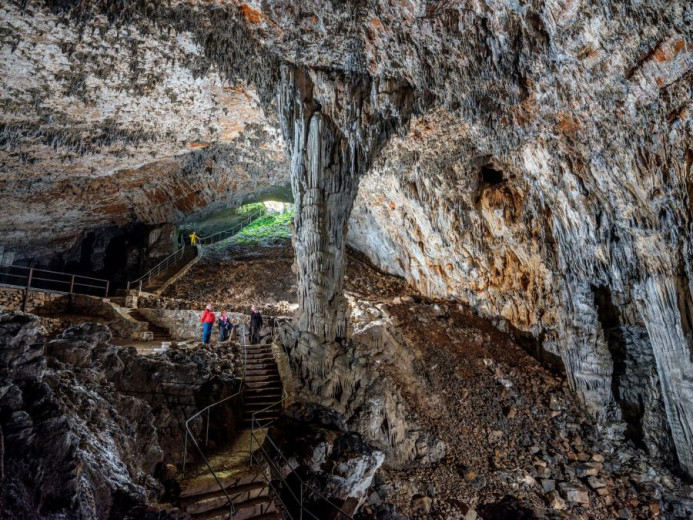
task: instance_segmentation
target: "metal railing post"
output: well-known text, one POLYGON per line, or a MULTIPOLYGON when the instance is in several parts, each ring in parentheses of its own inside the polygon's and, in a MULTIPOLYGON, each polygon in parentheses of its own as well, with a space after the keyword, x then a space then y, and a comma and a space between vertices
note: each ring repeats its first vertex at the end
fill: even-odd
POLYGON ((208 444, 209 429, 210 415, 210 408, 208 408, 207 413, 207 423, 206 427, 205 446, 209 445, 208 444))
MULTIPOLYGON (((139 288, 138 292, 140 293, 142 292, 142 288, 143 282, 141 279, 139 282, 139 288)), ((139 294, 138 295, 139 297, 139 294)))
POLYGON ((105 296, 108 297, 109 289, 110 285, 110 281, 107 281, 106 283, 105 292, 105 296))
POLYGON ((250 462, 250 466, 252 467, 254 463, 253 454, 253 447, 254 427, 254 423, 251 419, 251 428, 250 449, 249 456, 250 462))
POLYGON ((22 312, 26 312, 26 307, 28 299, 29 292, 33 275, 33 268, 30 268, 29 271, 25 293, 22 304, 22 312))
POLYGON ((126 294, 129 293, 130 287, 131 282, 129 281, 128 280, 126 287, 126 294))
POLYGON ((299 512, 300 510, 299 516, 300 514, 300 520, 303 520, 303 484, 301 481, 300 486, 300 507, 299 512))

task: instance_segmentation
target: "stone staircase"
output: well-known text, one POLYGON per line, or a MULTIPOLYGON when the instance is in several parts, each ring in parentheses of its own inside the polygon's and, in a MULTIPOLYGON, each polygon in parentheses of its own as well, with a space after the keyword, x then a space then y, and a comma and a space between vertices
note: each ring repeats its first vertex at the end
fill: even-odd
POLYGON ((218 520, 231 518, 235 520, 278 520, 282 518, 269 494, 269 487, 260 474, 256 472, 249 472, 241 475, 222 476, 219 480, 233 502, 237 512, 234 516, 229 517, 229 507, 227 499, 214 480, 204 480, 199 483, 195 483, 184 489, 181 494, 180 501, 181 510, 195 520, 218 520))
POLYGON ((182 272, 187 271, 187 267, 198 257, 197 249, 193 247, 186 247, 181 258, 176 262, 143 284, 143 290, 152 293, 156 293, 162 290, 172 279, 177 278, 182 272))
POLYGON ((274 359, 271 344, 247 345, 247 357, 245 387, 243 406, 243 427, 251 428, 252 414, 257 413, 256 418, 263 422, 275 419, 281 411, 282 385, 277 365, 274 359))
MULTIPOLYGON (((181 482, 180 509, 194 520, 219 520, 223 519, 244 520, 279 520, 283 518, 277 509, 271 496, 268 485, 258 470, 251 468, 249 460, 252 413, 260 412, 256 417, 264 422, 276 418, 281 411, 282 385, 277 365, 273 356, 271 344, 247 345, 247 356, 242 428, 232 448, 225 453, 220 453, 210 458, 210 463, 238 512, 230 518, 228 500, 213 477, 202 468, 202 473, 197 477, 181 482)), ((264 438, 265 430, 260 430, 255 432, 256 437, 264 438)))
POLYGON ((172 338, 168 329, 157 325, 151 322, 143 315, 142 315, 138 309, 132 309, 128 312, 130 316, 137 321, 147 323, 147 329, 153 333, 153 341, 160 342, 165 342, 172 341, 172 338))

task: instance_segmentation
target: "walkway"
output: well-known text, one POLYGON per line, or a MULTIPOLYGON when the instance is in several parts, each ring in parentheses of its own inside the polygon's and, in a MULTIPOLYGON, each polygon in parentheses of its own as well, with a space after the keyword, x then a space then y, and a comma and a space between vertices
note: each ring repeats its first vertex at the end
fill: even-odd
MULTIPOLYGON (((264 420, 273 420, 279 415, 281 408, 282 387, 277 365, 273 357, 271 344, 247 345, 246 377, 244 382, 242 427, 233 445, 208 457, 210 465, 237 509, 234 520, 278 520, 283 517, 278 513, 267 484, 261 472, 250 466, 251 422, 253 414, 264 420)), ((229 503, 214 477, 204 465, 199 465, 181 483, 181 509, 195 520, 229 519, 229 503)), ((266 430, 255 430, 255 442, 264 441, 266 430)))
MULTIPOLYGON (((260 472, 250 467, 250 430, 242 430, 233 445, 209 458, 209 462, 238 511, 233 520, 281 520, 280 516, 269 493, 269 488, 260 472)), ((229 508, 227 500, 213 476, 207 471, 206 467, 201 467, 181 482, 181 509, 195 520, 229 519, 229 508)), ((264 439, 264 431, 255 433, 264 439)))

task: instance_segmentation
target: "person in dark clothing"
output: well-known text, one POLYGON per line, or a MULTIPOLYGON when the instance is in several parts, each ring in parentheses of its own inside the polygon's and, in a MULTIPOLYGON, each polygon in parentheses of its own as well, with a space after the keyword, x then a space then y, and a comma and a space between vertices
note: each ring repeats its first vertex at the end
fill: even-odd
POLYGON ((250 344, 259 344, 259 335, 263 322, 262 318, 255 305, 252 305, 251 309, 250 318, 250 344))
POLYGON ((219 343, 228 340, 232 324, 230 319, 227 315, 225 309, 221 314, 218 319, 219 339, 219 343))

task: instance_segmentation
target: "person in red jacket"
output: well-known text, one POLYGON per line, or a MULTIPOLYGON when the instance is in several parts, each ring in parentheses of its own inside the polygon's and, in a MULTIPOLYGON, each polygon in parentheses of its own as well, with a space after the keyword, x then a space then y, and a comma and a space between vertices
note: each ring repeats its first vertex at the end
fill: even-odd
POLYGON ((215 315, 212 311, 212 307, 209 303, 205 308, 201 317, 201 321, 203 325, 203 331, 202 342, 205 344, 209 344, 210 339, 213 326, 216 320, 215 315))

